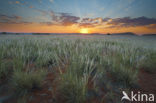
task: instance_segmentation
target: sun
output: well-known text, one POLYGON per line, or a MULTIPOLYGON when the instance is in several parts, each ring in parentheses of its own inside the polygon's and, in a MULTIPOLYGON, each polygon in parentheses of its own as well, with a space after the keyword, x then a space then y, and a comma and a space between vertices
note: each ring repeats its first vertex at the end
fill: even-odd
POLYGON ((80 30, 80 33, 85 34, 89 33, 88 29, 86 28, 84 28, 80 30))

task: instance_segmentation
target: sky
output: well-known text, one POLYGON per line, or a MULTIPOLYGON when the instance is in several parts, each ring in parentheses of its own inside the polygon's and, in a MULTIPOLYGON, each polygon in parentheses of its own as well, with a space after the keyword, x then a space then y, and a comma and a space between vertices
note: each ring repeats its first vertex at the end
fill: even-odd
POLYGON ((80 33, 84 31, 88 33, 113 33, 128 32, 132 32, 138 34, 152 34, 156 33, 156 0, 0 0, 0 32, 13 32, 36 33, 80 33))

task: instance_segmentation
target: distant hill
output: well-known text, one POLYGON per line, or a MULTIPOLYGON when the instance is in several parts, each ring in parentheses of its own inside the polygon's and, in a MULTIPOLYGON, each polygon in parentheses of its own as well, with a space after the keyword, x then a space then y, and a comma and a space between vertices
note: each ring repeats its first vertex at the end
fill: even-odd
MULTIPOLYGON (((74 33, 20 33, 6 32, 0 32, 0 35, 11 35, 9 34, 16 35, 88 35, 88 34, 74 33)), ((123 33, 111 33, 113 34, 109 33, 105 34, 97 33, 89 33, 89 35, 94 35, 101 36, 106 35, 110 35, 115 36, 113 35, 117 36, 115 35, 123 36, 127 36, 125 35, 130 36, 139 36, 137 34, 130 32, 125 32, 123 33)), ((144 35, 139 35, 142 36, 156 36, 156 34, 142 34, 144 35)))
POLYGON ((156 36, 156 34, 144 34, 141 36, 156 36))
POLYGON ((114 33, 109 35, 129 35, 136 36, 136 34, 131 32, 127 32, 123 33, 114 33))

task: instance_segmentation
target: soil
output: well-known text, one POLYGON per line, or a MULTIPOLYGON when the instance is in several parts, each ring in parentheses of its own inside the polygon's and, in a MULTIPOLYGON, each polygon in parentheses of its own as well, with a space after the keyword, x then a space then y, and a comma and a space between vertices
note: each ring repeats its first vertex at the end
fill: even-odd
POLYGON ((147 72, 143 69, 140 69, 139 75, 138 76, 139 80, 138 80, 141 92, 146 92, 152 94, 150 93, 156 94, 156 72, 151 73, 147 72))
POLYGON ((55 96, 54 98, 55 94, 54 96, 55 93, 56 85, 53 84, 55 83, 53 83, 56 77, 54 74, 50 73, 47 75, 47 77, 41 90, 35 90, 32 92, 28 101, 28 103, 55 103, 55 96))

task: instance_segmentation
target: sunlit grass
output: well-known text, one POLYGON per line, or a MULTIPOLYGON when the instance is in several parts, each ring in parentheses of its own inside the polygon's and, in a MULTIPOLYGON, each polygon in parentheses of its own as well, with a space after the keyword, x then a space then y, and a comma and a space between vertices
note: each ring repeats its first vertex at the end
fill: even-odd
POLYGON ((102 88, 107 89, 107 95, 111 95, 113 99, 115 93, 121 89, 127 89, 134 88, 138 83, 138 73, 140 69, 144 69, 151 72, 155 71, 156 57, 156 48, 150 47, 150 39, 135 37, 131 37, 132 39, 124 37, 117 37, 103 36, 98 37, 94 36, 93 37, 75 36, 70 37, 64 36, 2 36, 0 39, 0 84, 4 78, 7 78, 5 82, 10 82, 11 86, 20 94, 24 94, 29 93, 32 89, 37 88, 42 88, 43 82, 46 76, 47 72, 54 71, 54 68, 59 67, 59 74, 56 80, 58 79, 58 91, 61 95, 62 99, 66 100, 67 103, 84 103, 87 99, 88 88, 88 84, 89 80, 93 81, 93 88, 98 95, 100 95, 98 91, 102 88), (144 39, 149 42, 144 42, 143 43, 144 39))

